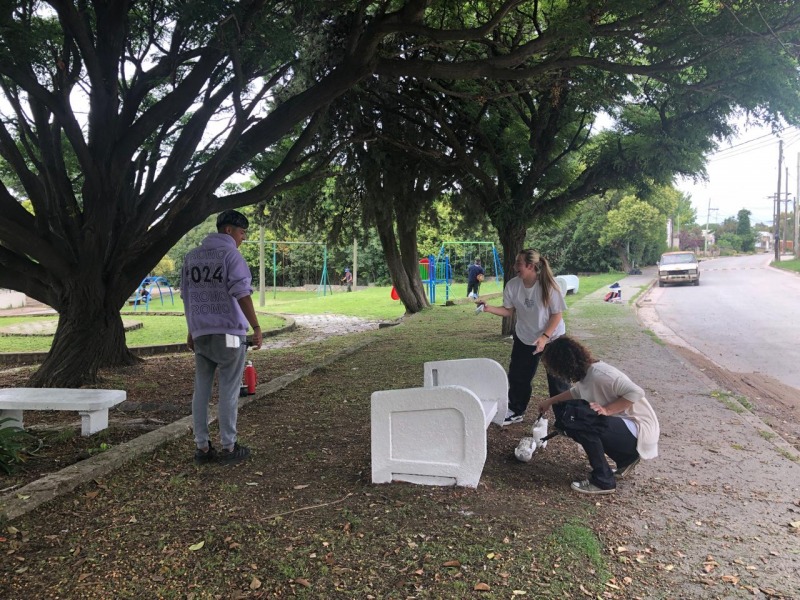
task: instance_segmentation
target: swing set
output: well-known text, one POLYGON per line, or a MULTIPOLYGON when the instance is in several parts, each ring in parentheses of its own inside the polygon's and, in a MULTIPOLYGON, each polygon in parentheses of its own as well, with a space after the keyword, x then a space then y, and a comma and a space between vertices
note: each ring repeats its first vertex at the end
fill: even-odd
POLYGON ((486 241, 446 241, 442 243, 436 258, 432 254, 427 258, 420 259, 420 275, 423 282, 427 284, 429 300, 432 304, 436 302, 436 286, 444 284, 445 288, 445 302, 450 299, 450 287, 456 279, 466 281, 468 267, 474 262, 475 258, 480 258, 487 277, 495 277, 495 287, 502 287, 504 272, 499 254, 494 243, 486 241))
POLYGON ((171 303, 174 307, 174 301, 173 290, 169 282, 165 277, 157 276, 149 276, 144 278, 136 290, 133 301, 133 307, 134 313, 143 304, 145 308, 145 312, 149 312, 150 303, 154 287, 158 290, 158 294, 162 307, 164 304, 164 295, 168 290, 171 303))
POLYGON ((333 293, 328 276, 327 263, 328 257, 327 244, 318 242, 270 241, 260 239, 256 241, 245 240, 244 244, 251 243, 259 245, 259 276, 260 306, 264 306, 263 301, 266 271, 265 249, 267 245, 272 245, 272 278, 273 300, 276 296, 279 273, 283 280, 283 285, 286 285, 288 273, 291 269, 291 261, 287 262, 287 249, 293 246, 316 246, 322 248, 322 270, 317 292, 318 297, 333 293), (279 245, 281 254, 281 265, 278 261, 279 245))

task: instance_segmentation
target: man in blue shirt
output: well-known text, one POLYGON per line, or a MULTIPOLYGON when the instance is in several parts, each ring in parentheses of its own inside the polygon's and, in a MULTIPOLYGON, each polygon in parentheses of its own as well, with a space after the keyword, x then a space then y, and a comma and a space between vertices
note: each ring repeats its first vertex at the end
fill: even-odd
POLYGON ((481 265, 481 258, 476 258, 473 264, 469 266, 468 271, 467 294, 468 297, 477 298, 479 293, 480 284, 484 277, 485 273, 481 265))

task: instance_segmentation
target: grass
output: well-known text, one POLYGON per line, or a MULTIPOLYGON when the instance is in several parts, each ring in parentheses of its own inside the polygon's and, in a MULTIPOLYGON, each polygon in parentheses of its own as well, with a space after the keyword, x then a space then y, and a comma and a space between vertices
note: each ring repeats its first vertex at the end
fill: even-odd
MULTIPOLYGON (((389 287, 371 287, 350 293, 340 291, 335 288, 333 293, 322 297, 314 291, 278 291, 273 299, 268 293, 264 308, 259 307, 259 293, 253 295, 263 331, 277 330, 284 325, 284 320, 269 313, 300 314, 334 314, 373 320, 395 320, 405 313, 402 303, 391 299, 389 287)), ((183 304, 176 292, 173 305, 167 298, 163 307, 158 299, 151 302, 149 312, 128 306, 121 311, 124 319, 143 322, 143 328, 127 332, 126 339, 129 347, 182 343, 186 338, 186 324, 183 316, 163 313, 183 312, 183 304)), ((54 336, 0 336, 0 353, 37 352, 49 351, 54 336)), ((579 294, 570 294, 565 298, 568 306, 589 294, 618 280, 622 276, 619 272, 581 277, 579 294)), ((21 323, 33 322, 45 319, 56 320, 56 316, 30 316, 26 317, 0 317, 0 327, 21 323)), ((450 289, 450 299, 461 299, 466 297, 466 284, 453 284, 450 289)), ((502 290, 492 282, 481 287, 484 295, 496 295, 502 290)), ((445 294, 441 285, 437 290, 437 304, 444 304, 445 294)), ((498 304, 502 301, 495 298, 494 302, 498 304)))
POLYGON ((720 390, 711 392, 711 396, 719 400, 729 408, 738 414, 745 412, 745 410, 752 412, 756 411, 756 406, 744 396, 730 393, 730 392, 720 390))
POLYGON ((783 260, 779 262, 772 262, 771 266, 789 271, 800 272, 800 260, 796 259, 792 259, 790 260, 783 260))

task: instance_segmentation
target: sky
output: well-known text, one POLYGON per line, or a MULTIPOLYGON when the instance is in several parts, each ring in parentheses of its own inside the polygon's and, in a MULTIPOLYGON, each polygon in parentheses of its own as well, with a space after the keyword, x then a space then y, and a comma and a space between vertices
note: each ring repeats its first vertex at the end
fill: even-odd
POLYGON ((690 180, 680 180, 675 184, 678 189, 691 197, 693 206, 697 212, 697 223, 704 227, 707 220, 711 224, 720 223, 729 217, 735 217, 741 209, 751 210, 751 224, 773 224, 774 214, 773 198, 777 190, 778 180, 779 138, 784 140, 781 185, 782 199, 785 199, 787 166, 789 170, 788 184, 790 213, 798 191, 798 165, 800 153, 800 128, 787 128, 778 136, 771 133, 769 127, 750 127, 728 143, 721 144, 718 152, 708 157, 707 167, 708 181, 695 183, 690 180))

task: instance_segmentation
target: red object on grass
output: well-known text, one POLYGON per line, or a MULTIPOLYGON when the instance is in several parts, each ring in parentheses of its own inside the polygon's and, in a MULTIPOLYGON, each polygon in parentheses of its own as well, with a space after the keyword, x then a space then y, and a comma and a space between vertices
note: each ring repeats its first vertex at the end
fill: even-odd
POLYGON ((252 361, 248 361, 246 366, 244 370, 244 379, 249 395, 253 395, 255 393, 257 381, 257 374, 255 369, 252 363, 252 361))
POLYGON ((394 286, 393 286, 391 290, 391 291, 390 295, 393 300, 398 300, 400 299, 398 294, 394 286))

